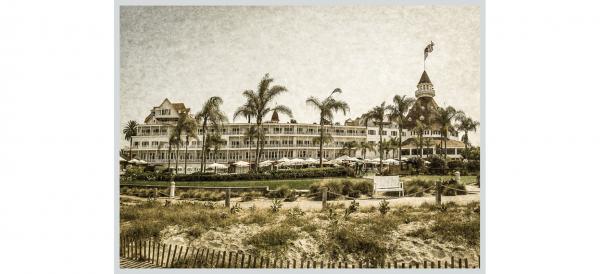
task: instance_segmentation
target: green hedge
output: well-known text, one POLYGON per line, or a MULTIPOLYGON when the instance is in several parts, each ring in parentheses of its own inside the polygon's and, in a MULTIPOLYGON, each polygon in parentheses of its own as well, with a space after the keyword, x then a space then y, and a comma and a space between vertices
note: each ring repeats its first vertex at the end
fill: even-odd
MULTIPOLYGON (((336 168, 319 168, 297 169, 272 171, 261 173, 247 173, 225 174, 194 173, 190 174, 180 174, 174 175, 174 180, 182 182, 187 181, 223 181, 258 180, 287 179, 317 178, 330 177, 354 177, 355 175, 354 170, 346 167, 338 167, 336 168)), ((121 178, 126 180, 130 179, 149 181, 171 181, 171 174, 161 173, 143 172, 134 174, 130 173, 127 174, 128 178, 121 178)))

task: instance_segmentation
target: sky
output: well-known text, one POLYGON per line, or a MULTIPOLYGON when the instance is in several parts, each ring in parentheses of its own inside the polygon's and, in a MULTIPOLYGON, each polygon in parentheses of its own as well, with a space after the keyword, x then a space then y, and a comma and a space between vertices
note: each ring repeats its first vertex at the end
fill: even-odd
MULTIPOLYGON (((349 115, 337 114, 333 121, 342 123, 348 118, 355 118, 382 102, 391 103, 395 94, 413 96, 424 68, 423 50, 430 41, 436 43, 426 62, 426 70, 436 90, 435 101, 441 106, 452 106, 463 111, 474 119, 480 121, 480 12, 477 6, 438 6, 250 6, 121 7, 120 22, 120 115, 122 127, 129 120, 143 121, 153 107, 159 105, 166 97, 172 102, 182 102, 195 113, 210 96, 221 96, 224 101, 223 109, 231 122, 234 110, 245 102, 241 94, 246 89, 256 90, 259 80, 268 72, 274 79, 274 84, 285 86, 289 90, 274 101, 290 107, 296 120, 301 123, 318 122, 318 112, 304 103, 309 96, 324 98, 337 87, 344 91, 336 98, 346 101, 350 107, 349 115)), ((480 138, 478 132, 470 134, 469 140, 477 146, 480 138)), ((290 119, 280 116, 283 123, 290 119)))

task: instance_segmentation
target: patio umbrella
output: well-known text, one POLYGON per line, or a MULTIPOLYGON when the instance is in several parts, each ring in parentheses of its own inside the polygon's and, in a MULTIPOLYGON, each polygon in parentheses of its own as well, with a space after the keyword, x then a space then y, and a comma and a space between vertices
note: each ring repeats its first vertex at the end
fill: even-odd
POLYGON ((305 160, 299 158, 295 158, 287 162, 288 165, 301 165, 305 163, 305 160))
POLYGON ((120 156, 120 157, 119 161, 122 162, 127 162, 127 160, 120 156))
POLYGON ((247 167, 251 164, 250 163, 243 161, 239 161, 232 164, 238 167, 247 167))
POLYGON ((309 158, 305 160, 306 163, 313 164, 319 163, 319 160, 313 159, 314 158, 309 158))
POLYGON ((149 163, 143 160, 139 160, 139 162, 137 162, 141 165, 146 165, 149 163))
POLYGON ((350 159, 350 157, 346 155, 342 155, 344 156, 341 156, 335 159, 335 160, 340 161, 344 161, 350 159))
POLYGON ((228 167, 222 164, 216 163, 214 163, 207 166, 208 169, 225 169, 228 167))
POLYGON ((387 159, 383 161, 384 164, 388 164, 395 165, 399 164, 399 161, 389 158, 391 159, 387 159))
POLYGON ((284 157, 276 161, 279 162, 287 162, 291 160, 286 157, 284 157))
POLYGON ((264 161, 259 163, 260 168, 261 167, 264 167, 272 165, 275 162, 270 160, 266 160, 264 161))
POLYGON ((127 163, 135 164, 139 164, 140 162, 140 161, 134 158, 134 159, 131 160, 127 163))

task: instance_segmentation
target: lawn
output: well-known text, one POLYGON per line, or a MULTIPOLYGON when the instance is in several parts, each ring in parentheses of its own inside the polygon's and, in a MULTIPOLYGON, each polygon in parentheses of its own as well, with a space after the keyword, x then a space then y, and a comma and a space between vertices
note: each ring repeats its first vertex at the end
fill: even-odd
MULTIPOLYGON (((246 187, 267 186, 271 189, 274 189, 280 186, 286 185, 294 189, 308 189, 311 184, 324 181, 338 181, 342 180, 355 182, 360 181, 367 180, 369 179, 355 178, 341 178, 320 178, 298 179, 268 180, 244 181, 208 181, 186 182, 177 182, 177 185, 182 186, 220 187, 246 187)), ((164 181, 134 181, 127 184, 162 186, 170 186, 170 182, 164 181)))

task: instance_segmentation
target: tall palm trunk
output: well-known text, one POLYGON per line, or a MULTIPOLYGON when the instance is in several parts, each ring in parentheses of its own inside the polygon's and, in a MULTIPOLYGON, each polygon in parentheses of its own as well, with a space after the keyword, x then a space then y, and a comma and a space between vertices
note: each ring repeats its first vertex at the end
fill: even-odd
POLYGON ((186 137, 185 149, 184 162, 184 174, 187 174, 187 166, 188 152, 188 148, 189 138, 187 135, 186 137))
MULTIPOLYGON (((440 132, 440 150, 444 149, 443 148, 444 134, 442 130, 440 132)), ((444 152, 445 154, 445 151, 444 152)))
POLYGON ((168 150, 168 156, 167 154, 168 162, 168 169, 170 169, 171 158, 170 155, 172 148, 171 143, 169 143, 168 150))
POLYGON ((447 137, 444 141, 444 154, 445 152, 444 156, 444 159, 448 158, 447 157, 447 137))
POLYGON ((320 158, 320 168, 324 167, 323 166, 323 148, 324 130, 324 123, 322 118, 321 117, 320 128, 320 140, 319 144, 320 158))
POLYGON ((465 146, 464 153, 463 153, 465 157, 465 159, 467 159, 468 161, 468 159, 467 155, 468 156, 467 152, 468 148, 467 146, 468 140, 468 131, 465 131, 465 138, 464 142, 465 146))
POLYGON ((400 120, 399 125, 399 142, 398 159, 400 167, 400 170, 402 170, 401 158, 402 154, 402 134, 403 126, 402 128, 402 123, 400 120))
POLYGON ((203 122, 202 129, 203 129, 202 136, 202 142, 201 167, 201 172, 205 172, 206 153, 206 136, 207 124, 207 120, 205 117, 203 122))
POLYGON ((129 160, 132 160, 132 143, 133 139, 131 137, 130 139, 130 143, 129 156, 129 160))
POLYGON ((178 164, 179 156, 178 158, 179 154, 179 142, 176 146, 176 152, 175 167, 176 172, 174 173, 178 174, 178 164))
POLYGON ((260 118, 258 116, 257 118, 257 131, 258 129, 257 143, 255 159, 255 171, 258 172, 259 168, 258 169, 260 154, 262 151, 261 150, 261 145, 262 137, 261 139, 262 127, 262 122, 260 118))
POLYGON ((383 165, 382 160, 383 162, 383 153, 382 138, 382 134, 383 128, 382 123, 379 128, 379 154, 380 158, 379 167, 379 172, 382 173, 382 169, 383 165))

